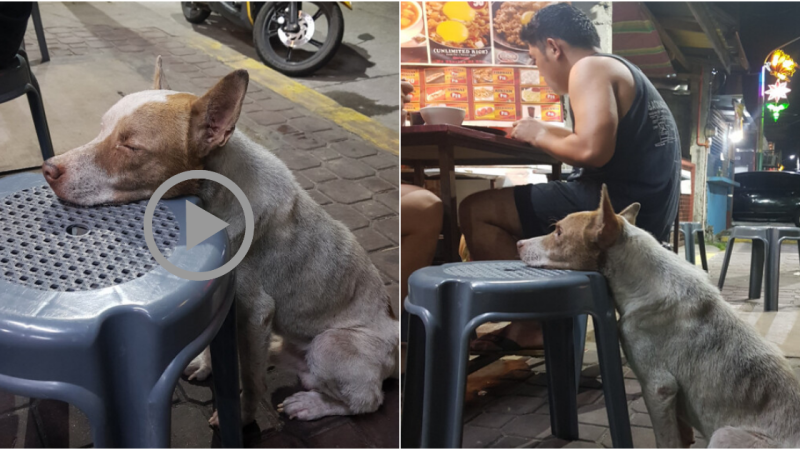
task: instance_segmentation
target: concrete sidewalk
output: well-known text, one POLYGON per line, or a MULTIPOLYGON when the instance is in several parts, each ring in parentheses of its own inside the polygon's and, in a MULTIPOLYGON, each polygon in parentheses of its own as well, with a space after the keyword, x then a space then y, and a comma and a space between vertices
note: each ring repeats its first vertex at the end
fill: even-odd
MULTIPOLYGON (((129 3, 41 3, 51 61, 41 65, 34 32, 30 26, 25 40, 42 90, 52 138, 57 155, 87 142, 98 134, 101 115, 122 96, 151 87, 155 55, 163 55, 166 77, 172 89, 201 94, 234 68, 247 67, 252 79, 238 127, 284 161, 294 173, 300 184, 327 212, 350 228, 380 271, 396 310, 398 306, 399 221, 397 132, 357 112, 276 73, 230 47, 176 23, 183 20, 178 4, 171 4, 175 14, 164 16, 161 5, 129 3)), ((386 401, 377 413, 354 417, 333 417, 311 422, 288 421, 271 407, 259 408, 257 423, 246 428, 245 445, 262 447, 398 447, 399 391, 397 379, 385 382, 386 401)), ((0 447, 85 447, 91 445, 88 423, 80 411, 61 402, 27 399, 0 392, 0 447)), ((206 423, 214 408, 210 384, 181 381, 173 396, 172 447, 205 447, 219 445, 215 433, 206 423)), ((0 106, 0 172, 40 166, 41 158, 26 100, 21 98, 0 106)), ((273 407, 299 388, 295 374, 274 368, 268 374, 269 394, 265 401, 273 407)), ((386 71, 393 70, 398 80, 396 64, 386 71)))

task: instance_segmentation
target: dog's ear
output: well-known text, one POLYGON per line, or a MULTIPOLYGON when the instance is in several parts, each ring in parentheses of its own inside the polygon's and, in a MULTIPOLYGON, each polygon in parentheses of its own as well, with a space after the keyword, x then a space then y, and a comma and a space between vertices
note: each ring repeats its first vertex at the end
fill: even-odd
POLYGON ((170 88, 166 80, 162 67, 162 58, 159 54, 156 59, 154 76, 153 81, 153 90, 169 90, 170 88))
POLYGON ((224 77, 204 95, 195 101, 192 106, 191 121, 191 135, 200 158, 204 157, 212 150, 226 144, 235 129, 236 123, 239 117, 249 81, 249 76, 247 70, 237 70, 224 77))
POLYGON ((595 213, 595 217, 592 226, 592 237, 595 243, 603 250, 607 249, 613 245, 617 240, 622 229, 622 225, 620 219, 614 211, 612 204, 608 195, 607 187, 603 183, 601 191, 601 197, 599 209, 595 213))
POLYGON ((630 205, 618 214, 625 218, 630 224, 635 225, 635 221, 641 207, 640 203, 637 202, 630 205))

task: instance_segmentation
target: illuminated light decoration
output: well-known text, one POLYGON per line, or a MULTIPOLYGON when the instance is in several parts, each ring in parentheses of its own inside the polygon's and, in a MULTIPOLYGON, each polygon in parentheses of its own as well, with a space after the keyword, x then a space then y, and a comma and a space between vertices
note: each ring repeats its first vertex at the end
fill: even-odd
POLYGON ((781 81, 785 81, 793 76, 798 65, 793 61, 791 57, 781 50, 779 49, 772 52, 765 62, 770 71, 770 74, 781 81))
POLYGON ((787 84, 780 81, 776 81, 776 83, 768 86, 771 87, 765 92, 768 96, 768 101, 773 101, 778 102, 779 100, 787 98, 787 96, 791 89, 789 89, 787 84))
POLYGON ((780 116, 780 113, 785 110, 788 106, 788 104, 786 103, 782 103, 780 104, 768 104, 767 107, 771 112, 773 116, 774 121, 777 121, 780 116))

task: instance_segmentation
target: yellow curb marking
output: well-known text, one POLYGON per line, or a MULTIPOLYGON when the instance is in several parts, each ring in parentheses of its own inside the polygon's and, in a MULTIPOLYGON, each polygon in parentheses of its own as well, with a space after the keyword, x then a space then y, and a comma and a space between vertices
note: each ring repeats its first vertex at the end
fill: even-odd
MULTIPOLYGON (((745 243, 752 243, 752 239, 736 238, 736 242, 745 243)), ((785 240, 781 242, 783 243, 781 244, 796 244, 799 242, 796 240, 785 240)), ((728 236, 724 236, 720 239, 724 242, 728 242, 729 241, 729 237, 728 236)))
POLYGON ((226 47, 214 40, 193 34, 188 40, 191 46, 204 52, 220 61, 233 69, 247 69, 251 79, 284 97, 335 123, 348 131, 353 133, 377 147, 395 155, 399 155, 399 137, 397 132, 362 114, 352 109, 344 107, 328 97, 289 78, 267 67, 261 62, 245 56, 226 47))

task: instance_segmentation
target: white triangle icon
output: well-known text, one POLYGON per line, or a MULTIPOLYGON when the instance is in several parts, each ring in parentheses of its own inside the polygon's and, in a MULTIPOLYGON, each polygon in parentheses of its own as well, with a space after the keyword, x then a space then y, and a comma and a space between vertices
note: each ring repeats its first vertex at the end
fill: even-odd
POLYGON ((186 221, 187 225, 186 236, 186 246, 187 250, 191 249, 195 246, 204 241, 221 230, 229 226, 229 224, 221 220, 192 203, 186 200, 186 221))

